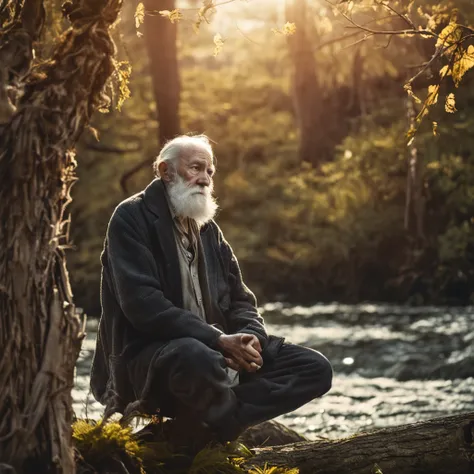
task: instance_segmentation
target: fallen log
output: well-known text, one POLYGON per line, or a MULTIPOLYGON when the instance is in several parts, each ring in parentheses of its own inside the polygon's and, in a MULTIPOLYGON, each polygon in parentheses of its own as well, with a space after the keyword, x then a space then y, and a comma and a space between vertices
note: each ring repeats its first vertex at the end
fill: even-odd
POLYGON ((253 450, 256 455, 248 460, 245 467, 280 466, 298 467, 300 474, 368 474, 377 472, 376 465, 385 474, 474 474, 474 412, 464 414, 439 418, 421 422, 359 434, 349 438, 329 441, 300 442, 281 446, 257 448, 253 450))
POLYGON ((249 448, 268 446, 277 446, 308 440, 306 438, 295 431, 278 422, 272 420, 258 424, 249 428, 239 437, 238 441, 249 448))

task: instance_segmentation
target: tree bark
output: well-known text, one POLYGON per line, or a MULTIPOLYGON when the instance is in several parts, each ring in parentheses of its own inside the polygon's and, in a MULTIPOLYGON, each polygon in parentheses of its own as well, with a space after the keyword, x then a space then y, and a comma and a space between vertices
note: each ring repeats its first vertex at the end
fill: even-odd
POLYGON ((284 446, 255 449, 256 455, 248 461, 247 467, 264 465, 298 467, 300 474, 366 474, 374 472, 374 466, 378 465, 384 474, 393 474, 397 473, 410 474, 468 474, 474 471, 474 412, 460 415, 447 417, 375 431, 340 440, 330 441, 302 442, 284 446))
POLYGON ((295 431, 278 422, 272 420, 272 421, 263 422, 247 429, 239 438, 239 442, 243 443, 246 447, 250 448, 266 446, 276 446, 308 440, 306 438, 295 431))
POLYGON ((176 8, 175 0, 146 0, 144 4, 146 13, 144 21, 144 37, 149 59, 149 66, 152 79, 154 95, 156 103, 157 117, 159 124, 159 130, 158 137, 160 146, 181 133, 179 112, 180 90, 180 82, 177 52, 177 23, 173 23, 167 18, 161 16, 158 12, 164 10, 172 11, 176 8))
POLYGON ((316 74, 316 62, 309 33, 309 27, 308 20, 309 14, 306 0, 286 0, 286 20, 296 25, 295 33, 286 37, 293 69, 292 85, 294 106, 298 127, 300 133, 299 156, 300 161, 305 161, 317 165, 329 158, 323 144, 328 142, 325 138, 325 128, 322 122, 323 111, 321 110, 322 98, 320 87, 316 74))
POLYGON ((0 255, 0 346, 3 350, 0 365, 0 468, 13 472, 52 472, 73 474, 75 470, 71 436, 72 406, 71 389, 73 385, 74 368, 83 334, 79 319, 75 314, 65 261, 69 220, 65 216, 76 163, 72 149, 99 101, 104 84, 113 71, 114 46, 109 34, 109 27, 116 20, 122 0, 72 0, 64 4, 64 11, 72 26, 62 37, 49 61, 30 66, 34 56, 32 46, 44 17, 42 0, 26 0, 20 16, 21 23, 8 23, 3 31, 0 53, 3 73, 0 77, 0 89, 14 91, 0 97, 1 122, 0 129, 0 210, 2 251, 0 255))

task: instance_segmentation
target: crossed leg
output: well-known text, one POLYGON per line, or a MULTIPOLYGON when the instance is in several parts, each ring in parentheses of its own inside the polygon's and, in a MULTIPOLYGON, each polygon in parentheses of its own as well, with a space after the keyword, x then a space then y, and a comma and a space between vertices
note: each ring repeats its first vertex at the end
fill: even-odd
MULTIPOLYGON (((191 414, 211 427, 221 441, 234 439, 247 427, 270 419, 293 410, 322 395, 330 389, 332 380, 332 369, 330 363, 321 353, 305 347, 280 342, 272 355, 269 351, 263 351, 263 367, 256 373, 241 373, 239 385, 233 387, 228 377, 224 357, 218 352, 192 338, 182 338, 171 341, 158 351, 154 351, 152 346, 145 348, 129 365, 130 378, 138 398, 142 399, 148 411, 153 412, 159 407, 164 416, 187 416, 191 414)), ((270 344, 276 340, 272 338, 270 344)))

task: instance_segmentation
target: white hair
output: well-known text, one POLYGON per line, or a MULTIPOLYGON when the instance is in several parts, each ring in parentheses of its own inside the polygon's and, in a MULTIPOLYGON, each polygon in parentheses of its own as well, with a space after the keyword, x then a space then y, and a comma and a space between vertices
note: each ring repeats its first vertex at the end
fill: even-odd
POLYGON ((159 177, 159 167, 160 163, 165 162, 171 167, 172 172, 176 171, 177 160, 184 151, 198 148, 207 152, 213 161, 214 159, 213 151, 209 139, 205 134, 191 136, 189 135, 182 135, 169 140, 164 146, 155 160, 153 167, 155 175, 159 177))

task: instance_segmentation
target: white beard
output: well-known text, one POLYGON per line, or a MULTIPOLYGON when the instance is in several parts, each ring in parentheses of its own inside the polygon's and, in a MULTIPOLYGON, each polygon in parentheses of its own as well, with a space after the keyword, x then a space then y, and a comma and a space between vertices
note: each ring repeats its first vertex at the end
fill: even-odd
POLYGON ((167 187, 168 195, 173 209, 177 216, 181 217, 194 219, 198 225, 200 227, 209 221, 215 216, 218 206, 214 197, 212 196, 213 186, 188 185, 182 177, 176 174, 174 179, 167 187))

